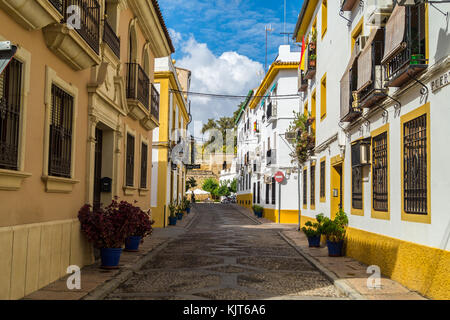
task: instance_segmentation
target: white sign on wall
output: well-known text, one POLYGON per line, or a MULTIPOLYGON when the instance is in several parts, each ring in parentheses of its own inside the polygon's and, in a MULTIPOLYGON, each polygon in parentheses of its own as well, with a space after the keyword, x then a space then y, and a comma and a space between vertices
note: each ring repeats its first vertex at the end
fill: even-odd
POLYGON ((433 92, 449 84, 450 80, 450 71, 448 71, 438 77, 432 81, 431 82, 431 88, 432 92, 433 92))

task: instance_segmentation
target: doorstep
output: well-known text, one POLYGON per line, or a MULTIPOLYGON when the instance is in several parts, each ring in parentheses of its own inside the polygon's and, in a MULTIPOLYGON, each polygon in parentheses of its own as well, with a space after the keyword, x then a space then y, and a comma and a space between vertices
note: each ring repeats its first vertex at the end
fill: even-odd
POLYGON ((69 275, 62 278, 22 298, 24 300, 81 300, 79 299, 94 300, 101 299, 131 277, 135 271, 137 271, 157 252, 164 248, 167 244, 186 231, 192 225, 196 212, 193 206, 190 214, 184 216, 182 220, 178 220, 176 226, 172 226, 165 228, 154 228, 151 236, 144 239, 144 243, 140 245, 138 252, 129 252, 123 251, 120 260, 119 269, 111 270, 100 269, 100 260, 91 265, 81 268, 81 289, 68 289, 66 283, 69 275))
MULTIPOLYGON (((319 248, 309 248, 307 238, 304 233, 298 230, 298 226, 290 225, 290 229, 280 231, 279 234, 295 249, 312 264, 322 272, 337 288, 342 293, 352 298, 360 300, 427 300, 418 293, 407 288, 396 281, 381 275, 381 288, 372 289, 367 286, 367 280, 373 273, 367 273, 368 266, 350 257, 328 257, 328 248, 324 244, 319 248)), ((272 221, 264 218, 256 218, 250 209, 245 208, 238 205, 233 205, 235 209, 249 218, 259 224, 274 224, 272 221)))

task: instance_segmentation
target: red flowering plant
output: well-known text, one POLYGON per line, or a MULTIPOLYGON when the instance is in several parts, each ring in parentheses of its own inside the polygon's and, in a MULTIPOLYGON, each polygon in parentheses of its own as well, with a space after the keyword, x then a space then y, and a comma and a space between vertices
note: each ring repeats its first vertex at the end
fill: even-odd
POLYGON ((295 133, 295 139, 292 140, 291 143, 294 147, 294 151, 289 155, 293 158, 292 162, 296 162, 300 165, 303 165, 307 160, 315 146, 315 134, 312 128, 312 124, 314 123, 314 119, 309 113, 308 115, 293 111, 295 116, 295 117, 288 130, 288 132, 295 133))
MULTIPOLYGON (((118 202, 116 197, 108 207, 91 210, 91 205, 86 205, 81 208, 78 215, 79 220, 81 224, 81 229, 89 241, 93 243, 94 247, 99 248, 121 248, 127 238, 142 230, 140 227, 146 217, 150 220, 148 215, 139 208, 125 201, 118 202)), ((148 222, 145 226, 148 234, 148 222)), ((151 231, 151 223, 150 228, 151 231)))
POLYGON ((142 211, 139 207, 134 207, 140 210, 136 210, 134 217, 133 215, 132 223, 134 226, 134 231, 132 235, 133 236, 137 236, 142 237, 141 242, 143 242, 143 240, 146 236, 151 235, 153 230, 152 225, 156 222, 150 218, 150 210, 147 212, 142 211))

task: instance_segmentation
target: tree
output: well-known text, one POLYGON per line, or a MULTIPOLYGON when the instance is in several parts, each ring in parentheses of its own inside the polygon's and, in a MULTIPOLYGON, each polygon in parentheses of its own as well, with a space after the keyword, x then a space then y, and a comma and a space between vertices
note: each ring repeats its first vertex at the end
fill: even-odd
POLYGON ((220 196, 229 196, 231 192, 230 191, 229 187, 225 184, 224 184, 219 187, 218 187, 217 191, 217 195, 220 196))
POLYGON ((202 186, 202 189, 205 191, 210 192, 213 197, 216 196, 217 198, 217 195, 215 195, 215 191, 216 193, 219 186, 219 184, 216 179, 212 178, 209 178, 205 180, 202 186))
POLYGON ((237 191, 237 179, 233 179, 231 183, 229 188, 232 193, 236 193, 237 191))
POLYGON ((191 190, 189 189, 194 188, 198 186, 197 182, 194 177, 190 177, 186 182, 186 191, 191 190))

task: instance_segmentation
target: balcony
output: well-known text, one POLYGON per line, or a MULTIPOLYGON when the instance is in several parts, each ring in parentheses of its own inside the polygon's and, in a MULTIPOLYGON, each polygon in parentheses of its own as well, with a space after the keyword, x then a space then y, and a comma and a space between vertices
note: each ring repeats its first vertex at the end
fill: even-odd
POLYGON ((52 3, 57 1, 55 0, 24 0, 20 1, 14 0, 0 0, 0 8, 10 15, 14 20, 27 30, 39 30, 50 24, 57 23, 61 20, 62 16, 52 3))
POLYGON ((307 69, 305 73, 305 79, 311 79, 315 76, 316 72, 316 42, 310 42, 309 44, 307 58, 307 69))
POLYGON ((266 165, 275 165, 276 163, 276 151, 275 149, 271 149, 267 151, 266 156, 266 165))
POLYGON ((359 2, 359 0, 341 0, 341 10, 344 11, 352 11, 353 7, 355 6, 356 2, 359 2))
POLYGON ((277 115, 277 105, 275 101, 270 101, 267 107, 266 113, 268 122, 270 123, 274 121, 276 121, 277 115))
POLYGON ((159 115, 160 99, 160 95, 153 84, 151 84, 151 114, 159 123, 159 115))
POLYGON ((103 42, 105 42, 109 47, 117 58, 120 59, 120 40, 109 23, 105 20, 104 27, 103 38, 103 42))
POLYGON ((357 94, 356 87, 357 77, 357 73, 356 62, 352 68, 346 71, 341 81, 341 104, 340 113, 342 122, 351 122, 358 118, 362 114, 362 110, 360 109, 357 94))
POLYGON ((386 31, 385 54, 382 61, 384 71, 385 87, 402 87, 423 71, 427 69, 428 65, 428 60, 426 59, 425 6, 424 4, 413 6, 397 6, 394 10, 386 25, 386 31))
POLYGON ((386 90, 383 85, 383 76, 381 62, 384 50, 384 29, 375 29, 371 33, 367 44, 358 59, 358 92, 359 108, 369 108, 375 106, 377 102, 386 97, 386 90))
MULTIPOLYGON (((150 117, 151 116, 150 109, 150 81, 148 76, 141 66, 136 63, 127 63, 127 85, 126 92, 130 116, 134 119, 146 123, 151 120, 150 117)), ((143 125, 151 129, 148 130, 151 130, 152 125, 143 125)))
POLYGON ((305 74, 303 70, 299 70, 298 81, 299 79, 298 90, 300 92, 305 92, 307 90, 308 86, 308 79, 305 78, 305 74))
POLYGON ((43 29, 43 33, 46 44, 52 51, 71 66, 74 70, 83 70, 100 63, 99 53, 100 37, 100 6, 97 0, 48 0, 61 16, 61 22, 48 25, 43 29), (71 21, 72 16, 75 12, 67 12, 69 6, 76 6, 80 9, 79 13, 80 17, 80 24, 79 28, 69 28, 67 21, 71 21))

